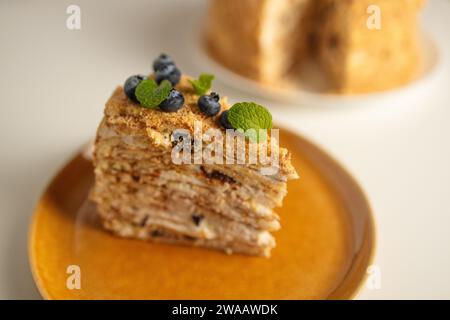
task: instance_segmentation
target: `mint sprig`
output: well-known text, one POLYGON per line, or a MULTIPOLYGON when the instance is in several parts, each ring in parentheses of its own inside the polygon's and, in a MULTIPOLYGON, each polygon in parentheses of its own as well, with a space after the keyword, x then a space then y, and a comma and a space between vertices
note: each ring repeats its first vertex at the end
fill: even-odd
POLYGON ((166 99, 169 95, 172 88, 171 83, 167 80, 162 81, 158 87, 157 83, 152 79, 147 79, 140 82, 136 88, 135 93, 137 99, 142 106, 146 108, 154 108, 158 107, 160 103, 166 99))
POLYGON ((189 80, 189 81, 192 85, 195 92, 199 95, 203 95, 207 93, 210 89, 212 85, 212 81, 214 80, 215 76, 211 74, 208 74, 204 73, 200 75, 198 80, 194 79, 195 80, 189 80))
POLYGON ((270 112, 264 107, 258 104, 251 102, 243 102, 234 104, 229 110, 228 113, 228 120, 232 126, 236 129, 244 131, 245 135, 253 141, 259 142, 266 139, 266 134, 261 135, 259 130, 263 129, 267 130, 272 128, 272 116, 270 112))

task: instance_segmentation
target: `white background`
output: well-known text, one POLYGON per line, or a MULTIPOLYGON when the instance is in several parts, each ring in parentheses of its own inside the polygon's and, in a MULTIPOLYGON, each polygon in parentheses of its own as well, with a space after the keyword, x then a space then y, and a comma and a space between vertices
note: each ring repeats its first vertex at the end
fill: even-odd
MULTIPOLYGON (((183 72, 196 75, 203 70, 193 49, 197 28, 202 19, 205 2, 201 0, 88 1, 10 1, 0 2, 0 298, 39 298, 29 271, 27 255, 27 239, 28 225, 35 202, 51 177, 81 145, 93 136, 101 116, 104 103, 114 88, 132 74, 150 72, 152 60, 162 51, 172 54, 183 72), (66 7, 73 3, 81 6, 82 28, 79 32, 66 29, 66 7)), ((425 26, 439 44, 441 57, 439 69, 433 77, 407 91, 361 102, 359 106, 348 106, 338 101, 322 107, 304 106, 301 101, 290 105, 267 101, 233 89, 217 81, 214 89, 228 95, 231 101, 255 100, 271 108, 276 121, 306 136, 328 151, 353 173, 368 195, 374 211, 377 227, 377 249, 375 262, 382 270, 381 290, 363 289, 359 298, 450 298, 450 87, 450 69, 448 64, 450 3, 443 0, 430 0, 425 15, 425 26)))

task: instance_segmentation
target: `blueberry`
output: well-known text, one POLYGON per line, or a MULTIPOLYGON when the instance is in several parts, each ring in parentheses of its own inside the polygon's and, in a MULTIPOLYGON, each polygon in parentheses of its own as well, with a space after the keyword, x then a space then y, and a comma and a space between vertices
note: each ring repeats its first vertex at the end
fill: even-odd
POLYGON ((174 89, 172 89, 168 97, 159 105, 160 109, 166 112, 175 112, 179 110, 184 104, 185 100, 183 94, 178 91, 174 89))
POLYGON ((181 73, 180 70, 174 65, 171 64, 163 66, 155 72, 155 80, 159 85, 163 80, 167 80, 171 82, 172 86, 174 86, 179 83, 181 77, 181 73))
POLYGON ((198 105, 201 111, 205 114, 209 116, 214 116, 218 114, 220 112, 221 106, 219 102, 220 98, 218 94, 213 92, 209 95, 204 95, 200 97, 198 101, 198 105))
POLYGON ((142 75, 136 75, 129 77, 125 82, 124 86, 124 90, 127 97, 131 100, 135 102, 139 102, 138 101, 135 94, 135 90, 136 88, 142 80, 146 79, 146 77, 142 75))
POLYGON ((155 72, 163 67, 167 65, 174 65, 174 63, 172 59, 167 55, 163 53, 153 62, 153 69, 155 72))
POLYGON ((228 120, 228 110, 227 110, 223 112, 222 113, 219 120, 221 125, 226 129, 234 129, 230 122, 228 120))

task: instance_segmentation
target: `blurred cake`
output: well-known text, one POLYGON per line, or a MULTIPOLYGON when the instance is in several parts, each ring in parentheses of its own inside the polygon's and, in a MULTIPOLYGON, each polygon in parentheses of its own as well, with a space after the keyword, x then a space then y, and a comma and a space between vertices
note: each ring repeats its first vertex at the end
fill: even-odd
POLYGON ((341 93, 361 93, 384 90, 405 84, 415 76, 420 59, 418 16, 425 0, 263 0, 210 0, 210 6, 205 30, 207 47, 211 55, 226 67, 238 73, 261 82, 270 84, 279 83, 289 73, 294 73, 307 61, 316 61, 329 83, 329 91, 341 93), (368 22, 374 14, 379 14, 380 22, 380 29, 368 27, 368 22), (372 11, 374 7, 380 12, 372 11))
POLYGON ((159 108, 145 108, 125 94, 128 88, 118 87, 106 104, 103 119, 98 129, 94 152, 95 186, 92 195, 105 228, 120 236, 178 244, 192 245, 252 255, 269 256, 275 242, 272 232, 280 228, 279 217, 272 209, 280 205, 287 192, 287 180, 297 178, 297 174, 290 161, 290 155, 286 149, 280 148, 277 172, 271 175, 263 175, 258 164, 175 164, 171 153, 179 141, 173 133, 181 128, 194 135, 195 122, 200 120, 203 133, 212 128, 226 132, 220 124, 228 107, 225 99, 219 99, 217 94, 210 95, 219 103, 216 110, 202 108, 199 95, 194 91, 190 78, 183 76, 174 81, 174 90, 181 103, 171 109, 162 107, 163 101, 159 108))
POLYGON ((214 56, 227 67, 245 76, 265 82, 271 82, 280 78, 295 65, 297 57, 301 58, 305 55, 307 34, 297 30, 306 30, 307 18, 311 1, 307 0, 212 0, 209 12, 208 23, 206 29, 208 46, 214 56))

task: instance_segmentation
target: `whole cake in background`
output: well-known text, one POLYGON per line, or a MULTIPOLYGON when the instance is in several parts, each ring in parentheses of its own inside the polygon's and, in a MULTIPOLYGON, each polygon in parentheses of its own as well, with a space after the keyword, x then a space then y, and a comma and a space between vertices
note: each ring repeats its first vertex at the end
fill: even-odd
MULTIPOLYGON (((278 148, 279 160, 270 174, 262 174, 263 165, 259 163, 237 163, 233 161, 239 152, 223 153, 223 163, 202 161, 198 162, 178 163, 173 151, 181 145, 188 148, 188 158, 193 154, 197 142, 193 140, 197 123, 203 133, 213 128, 222 133, 235 129, 247 130, 247 124, 255 129, 271 129, 272 118, 269 112, 263 107, 254 103, 237 103, 230 108, 225 98, 210 90, 213 75, 203 74, 197 80, 182 74, 168 55, 162 55, 153 63, 154 73, 148 77, 138 75, 129 77, 122 88, 118 86, 106 104, 103 118, 98 129, 94 152, 95 186, 90 197, 95 201, 104 227, 119 236, 179 244, 193 245, 252 255, 269 256, 276 243, 272 233, 280 228, 279 217, 272 209, 280 205, 287 192, 287 181, 298 177, 286 149, 278 148)), ((270 152, 273 153, 278 142, 269 136, 264 139, 260 136, 241 137, 246 145, 259 147, 270 142, 270 152)))
POLYGON ((420 58, 418 16, 425 0, 255 0, 210 0, 210 8, 205 28, 207 48, 212 56, 226 67, 240 74, 264 83, 271 84, 279 83, 289 73, 295 73, 308 61, 315 61, 326 78, 330 92, 345 93, 362 93, 385 90, 406 84, 416 76, 420 58), (371 16, 373 7, 379 8, 380 28, 369 28, 367 23, 371 16))

